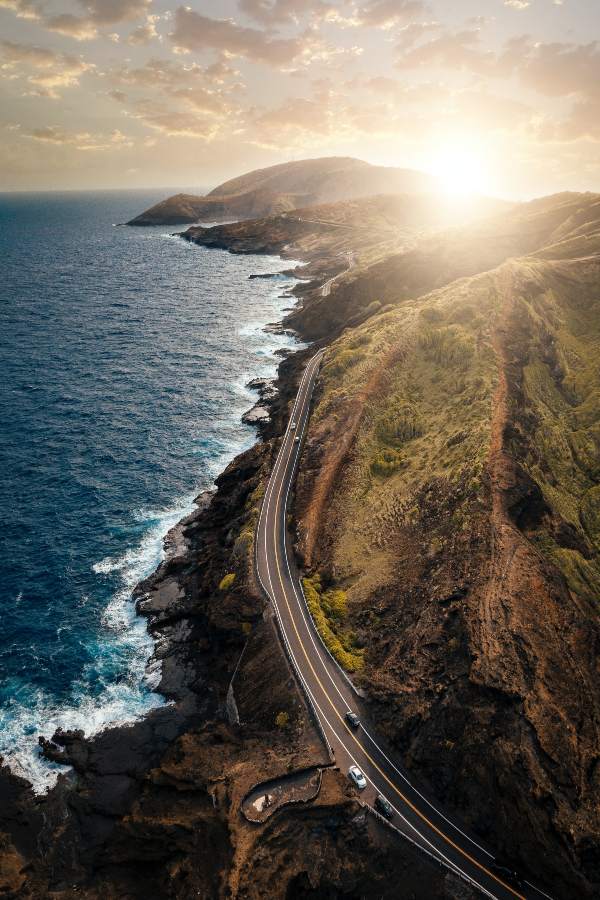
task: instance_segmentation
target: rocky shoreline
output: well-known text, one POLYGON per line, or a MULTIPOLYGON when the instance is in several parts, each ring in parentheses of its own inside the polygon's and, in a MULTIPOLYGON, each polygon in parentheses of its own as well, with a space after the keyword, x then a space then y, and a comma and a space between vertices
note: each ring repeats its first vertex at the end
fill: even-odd
POLYGON ((306 886, 325 884, 328 891, 347 886, 369 895, 372 881, 379 896, 386 896, 385 879, 398 876, 433 885, 439 897, 469 896, 454 878, 407 845, 399 853, 396 840, 350 796, 346 780, 329 769, 317 798, 300 810, 281 809, 264 824, 262 836, 240 813, 241 801, 256 784, 296 770, 331 764, 281 647, 268 605, 256 587, 252 569, 252 535, 265 483, 308 350, 300 350, 282 359, 276 380, 252 380, 260 400, 244 419, 256 425, 262 440, 236 457, 216 480, 215 489, 198 495, 196 509, 165 535, 165 560, 134 592, 137 612, 145 617, 156 647, 147 667, 161 669, 158 690, 168 702, 133 723, 109 728, 89 739, 81 732, 56 732, 51 739, 40 738, 41 751, 47 760, 72 767, 44 797, 35 796, 29 784, 4 766, 0 769, 0 894, 13 898, 72 897, 304 897, 306 886), (381 858, 380 873, 374 878, 369 871, 374 852, 381 858), (360 859, 350 860, 357 841, 366 850, 360 859), (279 871, 276 889, 268 872, 279 871))
MULTIPOLYGON (((278 639, 271 612, 253 577, 252 541, 263 492, 304 363, 316 345, 282 358, 275 381, 253 380, 260 398, 245 418, 257 426, 261 440, 230 463, 210 493, 199 495, 196 509, 166 536, 167 558, 136 590, 136 604, 155 640, 153 665, 161 665, 160 691, 170 702, 132 725, 109 729, 89 741, 77 733, 58 733, 42 744, 46 757, 74 767, 45 798, 36 798, 25 782, 0 769, 0 894, 10 897, 163 898, 241 898, 396 897, 399 883, 414 898, 470 898, 474 893, 381 824, 356 801, 346 779, 333 769, 278 639), (266 782, 315 767, 323 770, 320 792, 314 800, 280 808, 261 823, 250 823, 240 812, 244 799, 266 782)), ((596 692, 590 675, 586 692, 565 691, 563 635, 593 648, 592 615, 573 608, 568 625, 550 629, 548 609, 564 610, 569 599, 559 573, 547 566, 530 589, 531 562, 514 569, 515 589, 502 596, 509 623, 480 622, 489 567, 489 516, 495 495, 508 504, 512 481, 488 459, 470 528, 454 529, 452 513, 461 496, 458 486, 447 497, 442 478, 421 494, 413 509, 425 518, 420 532, 412 519, 385 520, 382 530, 395 541, 395 569, 355 625, 363 632, 370 670, 362 686, 389 742, 449 809, 509 860, 515 859, 556 897, 594 896, 599 862, 594 813, 582 805, 579 785, 593 797, 595 773, 569 747, 552 758, 538 738, 561 732, 558 710, 570 727, 582 718, 596 692), (531 651, 527 615, 543 584, 553 588, 537 620, 547 629, 531 651), (515 657, 509 674, 522 671, 522 683, 515 687, 506 676, 503 660, 515 657), (579 810, 577 847, 569 826, 571 810, 579 810), (444 540, 430 542, 436 527, 444 540), (555 707, 546 705, 550 684, 555 707), (407 577, 399 564, 413 566, 407 577)), ((459 258, 453 234, 342 277, 325 299, 320 289, 339 263, 317 244, 272 244, 263 222, 188 231, 185 239, 238 252, 269 252, 307 260, 306 280, 293 291, 300 301, 277 328, 294 328, 303 339, 330 343, 346 326, 359 324, 378 311, 411 309, 412 300, 446 284, 461 292, 472 269, 485 272, 502 262, 501 255, 531 253, 529 226, 499 249, 484 230, 476 257, 459 258)), ((293 509, 302 534, 298 546, 305 560, 324 572, 332 571, 332 549, 349 507, 337 509, 330 499, 341 496, 354 434, 382 383, 372 379, 364 391, 330 390, 332 402, 307 438, 293 509), (311 520, 312 494, 324 472, 331 480, 311 520)), ((523 383, 517 365, 525 326, 508 320, 497 333, 512 341, 507 383, 513 392, 523 383)), ((524 558, 533 553, 528 529, 504 521, 492 526, 511 531, 524 558)), ((529 433, 517 420, 496 426, 498 448, 506 437, 529 433)), ((594 671, 579 646, 571 672, 594 671)), ((449 298, 452 313, 465 309, 465 297, 449 298)), ((316 388, 315 405, 328 396, 323 383, 316 388)), ((515 293, 523 297, 531 287, 531 274, 515 293)), ((594 721, 589 722, 589 749, 594 750, 594 721)), ((387 376, 385 357, 372 351, 387 376)), ((494 395, 493 410, 504 410, 494 395)))

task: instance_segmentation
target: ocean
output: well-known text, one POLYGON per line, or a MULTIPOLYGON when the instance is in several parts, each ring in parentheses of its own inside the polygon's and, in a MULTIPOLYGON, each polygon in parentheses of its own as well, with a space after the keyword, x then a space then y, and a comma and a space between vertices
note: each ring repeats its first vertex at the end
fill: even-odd
POLYGON ((291 338, 262 331, 266 323, 279 320, 290 299, 280 296, 296 282, 282 275, 272 279, 248 279, 251 273, 280 272, 291 265, 273 257, 241 256, 197 247, 170 235, 174 228, 114 228, 165 196, 165 192, 0 194, 0 450, 0 539, 3 552, 0 573, 0 756, 40 792, 52 785, 60 768, 39 758, 38 735, 50 737, 57 727, 80 728, 91 735, 110 723, 131 721, 162 702, 145 667, 154 645, 131 602, 131 589, 160 563, 164 533, 192 508, 193 497, 211 484, 230 459, 255 441, 255 429, 241 424, 240 416, 257 398, 245 385, 253 376, 274 376, 278 360, 274 352, 292 344, 291 338))

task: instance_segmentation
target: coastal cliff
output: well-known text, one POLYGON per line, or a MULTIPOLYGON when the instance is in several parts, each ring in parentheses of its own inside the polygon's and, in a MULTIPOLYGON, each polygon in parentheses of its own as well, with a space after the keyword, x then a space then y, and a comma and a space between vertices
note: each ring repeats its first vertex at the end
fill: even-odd
POLYGON ((435 180, 422 172, 390 167, 375 166, 358 159, 339 157, 326 157, 309 160, 300 160, 253 171, 224 183, 205 196, 177 194, 164 200, 130 220, 127 224, 135 226, 167 225, 196 222, 200 220, 213 221, 247 219, 275 215, 298 208, 368 196, 381 193, 408 194, 423 194, 435 189, 435 180))
POLYGON ((44 798, 34 796, 26 782, 0 769, 0 893, 11 898, 188 898, 192 897, 297 898, 331 896, 393 897, 400 878, 414 894, 468 900, 475 895, 456 878, 386 828, 357 802, 346 780, 334 769, 281 647, 270 610, 256 588, 252 573, 252 531, 289 400, 296 390, 303 353, 281 362, 277 390, 269 401, 272 422, 263 426, 264 441, 236 458, 217 480, 215 492, 199 496, 196 510, 166 536, 167 558, 155 573, 135 589, 136 602, 157 644, 152 662, 162 662, 160 690, 170 703, 131 725, 111 728, 88 740, 79 732, 59 732, 41 743, 46 758, 73 767, 44 798), (244 798, 259 782, 288 778, 288 773, 313 767, 324 768, 318 796, 290 807, 283 805, 261 824, 248 820, 241 811, 244 798))
POLYGON ((600 206, 597 196, 559 197, 543 205, 546 228, 515 229, 518 239, 536 250, 476 276, 454 280, 434 292, 400 296, 386 311, 343 333, 325 355, 296 491, 297 550, 319 598, 332 589, 344 594, 344 616, 328 620, 342 647, 362 662, 354 676, 382 730, 412 771, 486 842, 555 898, 597 897, 600 880, 600 798, 596 759, 600 743, 597 653, 600 640, 600 548, 596 513, 600 453, 597 352, 600 328, 597 285, 600 281, 600 206))
MULTIPOLYGON (((344 207, 329 210, 327 218, 291 215, 185 234, 187 239, 240 252, 278 252, 307 264, 299 304, 286 318, 302 335, 328 343, 293 506, 299 558, 316 584, 346 592, 347 619, 332 624, 365 661, 354 676, 387 739, 445 807, 556 898, 597 895, 599 878, 597 645, 599 588, 597 351, 600 232, 599 201, 592 195, 564 195, 520 207, 478 223, 435 232, 415 224, 339 229, 344 207), (352 251, 352 266, 338 255, 352 251)), ((73 767, 44 798, 35 798, 25 782, 0 769, 0 890, 8 897, 220 898, 397 897, 399 883, 415 898, 471 898, 472 891, 365 811, 332 765, 279 641, 269 606, 255 584, 252 565, 253 533, 264 488, 308 350, 281 361, 276 386, 263 397, 270 416, 260 424, 262 441, 233 461, 189 516, 167 536, 165 563, 135 590, 136 604, 156 642, 153 665, 161 661, 160 690, 168 703, 132 725, 109 729, 92 739, 61 731, 41 744, 47 758, 73 767), (243 801, 259 783, 318 768, 324 773, 317 797, 278 808, 260 824, 246 819, 243 801)))

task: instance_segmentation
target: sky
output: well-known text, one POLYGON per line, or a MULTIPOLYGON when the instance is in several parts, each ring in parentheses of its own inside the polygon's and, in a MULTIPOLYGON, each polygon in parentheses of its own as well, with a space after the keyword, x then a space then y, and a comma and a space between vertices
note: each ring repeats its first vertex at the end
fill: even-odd
POLYGON ((242 172, 292 159, 335 155, 359 157, 374 163, 434 172, 450 188, 521 199, 564 190, 600 190, 600 0, 197 0, 186 7, 170 0, 0 0, 0 190, 23 190, 163 187, 205 189, 242 172))

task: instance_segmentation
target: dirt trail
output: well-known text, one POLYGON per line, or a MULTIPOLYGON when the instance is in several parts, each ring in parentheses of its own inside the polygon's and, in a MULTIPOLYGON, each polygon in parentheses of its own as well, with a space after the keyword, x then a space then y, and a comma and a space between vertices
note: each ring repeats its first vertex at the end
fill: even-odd
POLYGON ((322 435, 318 427, 314 431, 312 443, 327 446, 328 452, 325 458, 320 460, 319 477, 311 483, 306 505, 302 503, 300 547, 306 569, 310 569, 314 561, 315 548, 327 520, 326 509, 337 479, 354 444, 363 416, 369 407, 368 400, 384 387, 384 383, 388 376, 388 372, 405 354, 417 321, 415 310, 406 308, 407 322, 403 340, 389 351, 372 374, 363 390, 354 396, 348 405, 346 415, 338 421, 335 437, 330 434, 322 435))

